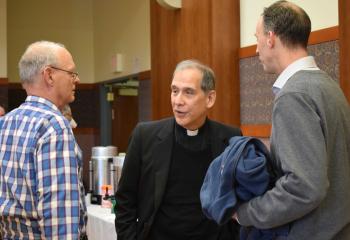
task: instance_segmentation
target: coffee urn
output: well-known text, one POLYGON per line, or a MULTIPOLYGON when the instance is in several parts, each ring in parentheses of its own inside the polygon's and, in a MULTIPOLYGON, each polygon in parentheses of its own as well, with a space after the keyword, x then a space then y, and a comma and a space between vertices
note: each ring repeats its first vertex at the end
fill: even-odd
POLYGON ((124 162, 125 157, 125 153, 119 153, 118 156, 113 157, 113 161, 115 170, 115 176, 114 189, 117 190, 119 182, 121 175, 124 162))
POLYGON ((101 190, 102 185, 111 185, 113 189, 109 189, 109 194, 113 196, 114 192, 113 186, 117 180, 116 172, 115 171, 115 167, 113 163, 113 157, 117 156, 118 152, 117 147, 113 146, 96 146, 92 148, 92 155, 91 160, 89 164, 90 169, 89 170, 91 197, 91 204, 101 204, 101 201, 103 193, 102 188, 101 190))

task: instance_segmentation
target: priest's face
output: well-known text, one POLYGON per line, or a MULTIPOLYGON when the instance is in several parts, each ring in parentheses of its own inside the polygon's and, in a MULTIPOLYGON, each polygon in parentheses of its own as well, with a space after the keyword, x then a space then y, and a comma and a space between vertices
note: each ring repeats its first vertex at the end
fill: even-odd
POLYGON ((174 75, 171 86, 171 100, 173 112, 177 123, 181 126, 189 130, 195 130, 199 128, 204 124, 207 114, 208 110, 214 105, 215 99, 215 91, 213 90, 206 92, 203 91, 201 87, 202 75, 201 71, 195 68, 186 68, 182 70, 178 70, 174 75))

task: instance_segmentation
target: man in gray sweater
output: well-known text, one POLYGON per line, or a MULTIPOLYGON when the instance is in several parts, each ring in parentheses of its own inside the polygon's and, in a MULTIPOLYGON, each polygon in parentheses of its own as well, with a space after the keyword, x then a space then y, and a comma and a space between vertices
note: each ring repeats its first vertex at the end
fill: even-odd
POLYGON ((307 55, 307 45, 311 27, 310 19, 303 9, 292 3, 285 1, 278 1, 265 9, 257 24, 256 30, 257 46, 257 52, 265 72, 279 74, 273 86, 275 97, 272 119, 271 148, 272 162, 279 178, 274 187, 263 195, 241 205, 233 216, 242 226, 253 226, 264 229, 271 228, 289 223, 290 229, 287 237, 279 237, 275 239, 312 240, 350 240, 350 107, 342 91, 336 82, 318 68, 313 57, 307 55))

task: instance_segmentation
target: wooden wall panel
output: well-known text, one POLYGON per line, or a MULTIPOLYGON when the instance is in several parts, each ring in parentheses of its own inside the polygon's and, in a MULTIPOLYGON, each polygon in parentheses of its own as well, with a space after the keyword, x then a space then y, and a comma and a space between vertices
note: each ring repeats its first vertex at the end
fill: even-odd
POLYGON ((7 85, 8 83, 8 79, 6 78, 1 78, 0 76, 0 85, 7 85))
POLYGON ((9 82, 8 87, 8 111, 10 111, 20 106, 25 100, 27 96, 25 90, 22 88, 22 84, 18 82, 9 82))
POLYGON ((242 132, 244 136, 263 137, 270 137, 271 131, 271 124, 257 124, 255 125, 241 125, 240 127, 242 132))
POLYGON ((339 16, 339 34, 340 56, 340 84, 349 102, 350 102, 350 69, 349 65, 350 57, 350 14, 349 16, 350 10, 350 0, 338 0, 339 16))
MULTIPOLYGON (((78 128, 91 128, 98 129, 100 126, 99 117, 100 107, 99 98, 98 93, 99 95, 98 89, 96 84, 78 84, 76 87, 77 89, 74 102, 70 104, 72 111, 73 117, 78 124, 78 128)), ((24 102, 27 96, 26 92, 22 87, 22 83, 8 83, 8 109, 12 110, 17 107, 24 102)))
MULTIPOLYGON (((340 27, 335 26, 333 27, 327 28, 315 31, 311 33, 309 40, 309 45, 319 44, 324 43, 331 41, 340 40, 340 27)), ((241 126, 240 126, 242 131, 244 135, 248 136, 252 136, 260 138, 263 137, 267 138, 270 136, 271 126, 270 124, 244 124, 244 119, 241 126)), ((248 58, 256 56, 256 45, 251 45, 253 46, 249 46, 241 48, 239 55, 240 59, 248 58)), ((342 87, 345 93, 344 83, 342 87)), ((243 112, 243 119, 244 117, 244 110, 243 112)), ((311 46, 310 50, 313 47, 311 46)))
POLYGON ((212 45, 212 66, 216 74, 217 80, 217 95, 218 97, 216 105, 213 109, 211 116, 212 118, 217 119, 225 123, 232 124, 238 126, 240 125, 240 88, 239 65, 240 33, 240 27, 239 0, 228 0, 222 1, 214 0, 212 8, 212 25, 213 23, 212 36, 213 40, 212 45))
POLYGON ((0 76, 0 106, 4 108, 7 113, 8 110, 8 79, 6 78, 1 78, 0 76))
POLYGON ((100 126, 100 120, 99 116, 100 112, 100 107, 98 86, 95 84, 78 84, 76 86, 75 101, 70 104, 73 116, 73 117, 78 124, 78 128, 94 128, 98 129, 100 126))
POLYGON ((170 86, 173 72, 176 65, 179 61, 186 59, 197 59, 212 67, 217 77, 217 87, 218 97, 214 108, 210 115, 211 118, 230 124, 239 125, 240 120, 239 111, 239 65, 238 56, 240 40, 239 4, 239 0, 187 0, 182 2, 183 6, 178 10, 169 10, 161 7, 155 0, 151 0, 151 65, 152 93, 152 115, 153 119, 157 119, 172 115, 170 100, 170 86))
MULTIPOLYGON (((339 38, 339 27, 337 26, 333 26, 335 27, 331 27, 319 30, 314 31, 310 33, 309 42, 308 40, 308 45, 312 45, 322 43, 329 41, 338 40, 339 38)), ((239 58, 244 58, 249 57, 256 56, 256 48, 257 44, 245 47, 244 47, 239 50, 239 58)))

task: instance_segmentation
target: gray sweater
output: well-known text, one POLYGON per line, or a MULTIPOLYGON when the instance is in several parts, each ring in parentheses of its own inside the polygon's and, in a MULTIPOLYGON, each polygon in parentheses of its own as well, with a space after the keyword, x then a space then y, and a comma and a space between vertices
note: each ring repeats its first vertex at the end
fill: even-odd
POLYGON ((237 212, 240 223, 245 226, 253 225, 258 228, 271 228, 291 222, 290 232, 287 239, 300 240, 328 240, 332 239, 343 240, 350 240, 350 107, 337 83, 331 79, 322 71, 299 71, 290 78, 275 99, 272 120, 271 153, 274 167, 280 177, 276 183, 275 187, 262 196, 255 198, 241 206, 237 212))

